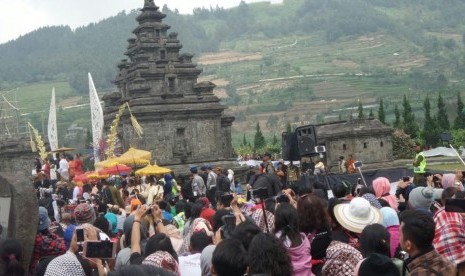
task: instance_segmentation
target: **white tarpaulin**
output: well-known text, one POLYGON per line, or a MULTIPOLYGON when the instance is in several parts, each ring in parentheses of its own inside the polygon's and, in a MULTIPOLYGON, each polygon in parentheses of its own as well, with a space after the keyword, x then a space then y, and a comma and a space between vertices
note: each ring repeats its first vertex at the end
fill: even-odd
POLYGON ((426 157, 441 156, 448 156, 453 157, 457 156, 453 149, 445 147, 438 147, 430 150, 424 151, 424 153, 426 157))

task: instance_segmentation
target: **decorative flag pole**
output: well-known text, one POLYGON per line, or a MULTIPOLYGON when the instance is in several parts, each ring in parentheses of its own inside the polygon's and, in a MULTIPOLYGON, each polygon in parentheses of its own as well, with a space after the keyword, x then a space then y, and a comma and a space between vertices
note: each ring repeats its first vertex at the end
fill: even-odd
MULTIPOLYGON (((28 122, 28 125, 31 130, 34 137, 35 146, 39 152, 40 157, 42 160, 47 158, 48 154, 48 152, 46 152, 45 146, 43 142, 42 138, 37 129, 34 128, 31 123, 28 122)), ((34 151, 34 148, 31 149, 34 151)), ((31 142, 31 146, 32 148, 32 144, 31 142)))

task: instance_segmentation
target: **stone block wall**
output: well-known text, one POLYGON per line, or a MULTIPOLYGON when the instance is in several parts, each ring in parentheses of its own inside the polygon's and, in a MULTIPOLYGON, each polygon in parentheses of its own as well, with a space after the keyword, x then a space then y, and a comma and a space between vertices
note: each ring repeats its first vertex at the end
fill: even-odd
POLYGON ((225 151, 231 150, 223 146, 224 142, 222 136, 223 132, 220 119, 206 118, 202 119, 194 118, 187 118, 184 120, 177 120, 173 118, 141 123, 144 129, 143 137, 141 138, 134 134, 132 127, 129 123, 123 123, 123 139, 125 148, 132 146, 152 151, 152 155, 158 164, 171 164, 188 163, 200 161, 218 160, 218 155, 224 158, 229 156, 225 151))
POLYGON ((392 149, 391 135, 381 136, 375 136, 354 137, 333 139, 326 141, 327 159, 328 166, 337 166, 339 156, 343 156, 347 159, 349 154, 353 154, 356 160, 360 160, 364 163, 375 163, 394 160, 392 149))
POLYGON ((39 153, 33 153, 30 146, 29 137, 24 136, 20 136, 13 138, 7 138, 3 137, 0 141, 0 171, 4 172, 19 173, 25 176, 30 176, 33 168, 34 170, 34 158, 39 157, 39 153))

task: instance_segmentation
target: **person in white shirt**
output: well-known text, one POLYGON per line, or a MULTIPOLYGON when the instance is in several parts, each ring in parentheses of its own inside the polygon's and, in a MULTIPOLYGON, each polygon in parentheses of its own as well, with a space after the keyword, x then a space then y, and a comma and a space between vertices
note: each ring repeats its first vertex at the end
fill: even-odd
POLYGON ((201 266, 201 254, 204 248, 211 244, 212 244, 212 237, 208 236, 205 232, 201 231, 200 232, 196 232, 191 236, 190 243, 190 253, 186 253, 180 256, 179 257, 179 269, 180 275, 185 275, 200 276, 202 275, 201 266))
POLYGON ((65 157, 64 154, 61 154, 60 157, 59 168, 57 171, 61 176, 61 180, 68 181, 69 181, 69 167, 68 162, 65 157))
POLYGON ((234 171, 230 169, 227 170, 228 174, 228 178, 230 182, 230 188, 231 192, 235 193, 236 191, 236 189, 234 179, 234 171))

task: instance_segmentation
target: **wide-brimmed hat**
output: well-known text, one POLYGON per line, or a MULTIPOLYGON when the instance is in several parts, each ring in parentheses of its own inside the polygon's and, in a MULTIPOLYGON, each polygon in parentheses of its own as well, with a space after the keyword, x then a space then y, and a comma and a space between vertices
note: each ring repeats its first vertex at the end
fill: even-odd
POLYGON ((376 223, 382 223, 382 215, 379 210, 372 206, 371 206, 370 202, 363 198, 358 197, 353 199, 352 199, 350 203, 345 203, 339 204, 334 207, 334 214, 339 224, 346 229, 353 232, 357 233, 361 233, 365 227, 365 226, 376 223))

